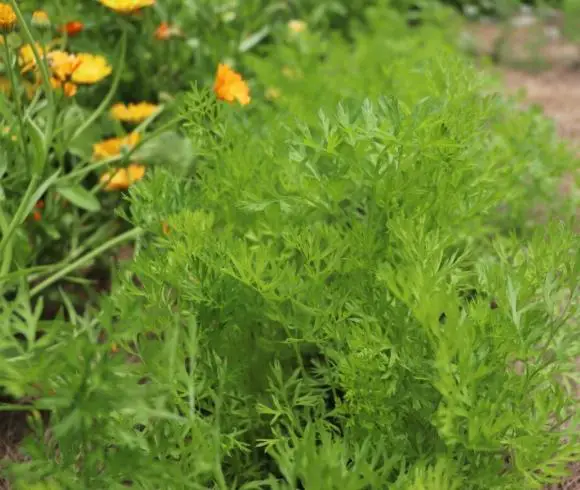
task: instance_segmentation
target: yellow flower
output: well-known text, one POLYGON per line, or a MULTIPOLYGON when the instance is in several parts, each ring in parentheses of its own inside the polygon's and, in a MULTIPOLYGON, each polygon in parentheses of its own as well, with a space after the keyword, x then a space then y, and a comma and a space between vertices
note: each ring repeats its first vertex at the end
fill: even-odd
POLYGON ((237 100, 240 104, 245 105, 249 103, 251 99, 249 95, 249 88, 247 84, 243 79, 240 74, 231 69, 230 67, 224 64, 220 64, 219 63, 214 87, 214 91, 219 99, 231 102, 237 100))
POLYGON ((135 12, 141 9, 141 8, 154 5, 155 0, 99 0, 101 4, 113 10, 118 13, 125 14, 130 14, 135 12))
POLYGON ((136 124, 142 122, 153 114, 160 106, 146 102, 141 102, 136 104, 131 103, 127 105, 120 103, 113 105, 110 111, 112 117, 117 120, 136 124))
POLYGON ((7 33, 11 32, 14 28, 17 22, 17 18, 12 6, 3 2, 0 2, 0 32, 7 33))
POLYGON ((54 89, 58 89, 62 88, 65 96, 70 97, 74 96, 77 92, 78 86, 70 81, 73 74, 80 65, 80 61, 76 56, 60 50, 56 50, 48 53, 46 57, 52 74, 51 81, 50 79, 51 85, 54 89))
POLYGON ((46 11, 42 10, 37 10, 33 12, 32 17, 32 25, 38 28, 45 28, 50 26, 50 20, 46 11))
POLYGON ((109 191, 126 189, 135 182, 142 179, 145 173, 145 166, 138 164, 130 164, 127 168, 123 168, 115 170, 114 173, 108 172, 102 175, 100 179, 100 183, 105 184, 105 189, 109 191))
MULTIPOLYGON (((21 66, 21 72, 24 73, 28 72, 36 66, 36 61, 33 50, 32 45, 26 44, 20 48, 19 53, 19 62, 21 66)), ((35 45, 36 49, 40 57, 44 56, 44 52, 42 46, 36 42, 35 45)))
POLYGON ((126 136, 121 138, 111 138, 95 144, 93 146, 93 158, 97 160, 103 159, 120 155, 124 147, 127 151, 128 150, 135 146, 140 140, 140 133, 133 132, 126 136))
POLYGON ((99 82, 111 74, 112 69, 103 56, 84 53, 80 53, 75 56, 80 62, 78 67, 74 71, 71 78, 73 82, 80 84, 91 84, 99 82))
POLYGON ((81 60, 76 56, 64 51, 56 50, 48 53, 47 55, 48 63, 52 73, 58 80, 62 81, 69 80, 74 72, 77 70, 81 63, 81 60))
POLYGON ((298 34, 303 32, 307 29, 307 25, 305 21, 295 19, 290 21, 289 20, 288 27, 293 33, 298 34))

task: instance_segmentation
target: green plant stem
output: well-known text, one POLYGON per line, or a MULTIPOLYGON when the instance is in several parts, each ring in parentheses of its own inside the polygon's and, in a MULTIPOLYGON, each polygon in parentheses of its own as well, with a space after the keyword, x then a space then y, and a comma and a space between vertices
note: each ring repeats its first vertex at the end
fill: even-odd
MULTIPOLYGON (((0 270, 0 278, 4 279, 10 268, 10 265, 12 261, 13 251, 12 242, 3 253, 1 269, 0 270)), ((8 227, 8 223, 5 216, 4 212, 0 208, 0 218, 2 231, 4 234, 8 227)))
POLYGON ((35 39, 30 30, 21 11, 18 6, 16 0, 8 0, 14 11, 18 20, 19 26, 31 48, 36 62, 39 68, 43 85, 51 110, 51 115, 47 120, 47 124, 45 134, 45 154, 48 154, 48 149, 52 140, 56 110, 54 99, 54 95, 50 81, 50 77, 47 66, 37 50, 35 39))
POLYGON ((3 404, 1 405, 0 406, 0 412, 7 411, 31 411, 36 409, 36 407, 32 405, 9 404, 3 404))
POLYGON ((5 62, 5 67, 7 71, 11 86, 16 112, 16 116, 19 128, 19 141, 26 164, 30 164, 30 160, 28 156, 28 150, 26 144, 24 121, 23 111, 21 105, 20 95, 16 89, 17 87, 15 74, 12 65, 12 57, 8 42, 7 36, 3 33, 3 42, 5 62))
POLYGON ((33 288, 30 292, 31 297, 41 292, 42 290, 51 285, 68 274, 109 249, 121 243, 138 237, 144 233, 143 228, 135 228, 131 230, 111 239, 62 269, 52 275, 33 288))
POLYGON ((4 254, 4 250, 18 225, 22 222, 29 200, 36 190, 36 187, 39 180, 39 175, 33 175, 26 190, 25 194, 21 200, 18 208, 7 229, 0 240, 0 254, 4 254))

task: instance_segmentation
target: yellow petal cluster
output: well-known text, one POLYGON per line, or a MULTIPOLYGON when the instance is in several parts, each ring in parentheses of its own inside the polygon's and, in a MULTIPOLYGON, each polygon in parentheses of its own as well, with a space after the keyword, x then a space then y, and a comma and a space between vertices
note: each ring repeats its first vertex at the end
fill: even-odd
POLYGON ((4 2, 0 2, 0 32, 7 33, 11 32, 14 28, 17 22, 17 18, 12 6, 4 2))
POLYGON ((103 56, 84 53, 80 53, 75 56, 79 60, 79 64, 72 74, 71 79, 74 83, 81 84, 92 84, 97 83, 110 75, 112 71, 111 67, 103 56))
MULTIPOLYGON (((19 52, 19 61, 22 73, 26 73, 32 69, 36 66, 36 62, 32 45, 28 44, 25 44, 20 47, 19 52)), ((42 47, 39 43, 35 43, 34 46, 38 54, 42 57, 45 53, 42 47)))
POLYGON ((99 0, 101 4, 120 14, 130 14, 135 12, 141 9, 141 8, 151 6, 155 4, 155 0, 99 0))
POLYGON ((126 136, 119 138, 109 138, 93 145, 93 157, 95 160, 99 160, 120 155, 123 149, 129 150, 139 143, 140 139, 140 133, 133 132, 126 136))
POLYGON ((127 105, 120 103, 113 105, 110 112, 112 118, 123 122, 137 124, 143 121, 152 115, 159 107, 158 105, 147 102, 141 102, 136 104, 130 103, 127 105))
POLYGON ((101 176, 100 181, 104 186, 105 190, 111 191, 127 189, 130 185, 137 181, 142 179, 145 173, 145 166, 138 164, 131 164, 126 168, 117 169, 113 172, 107 172, 101 176))

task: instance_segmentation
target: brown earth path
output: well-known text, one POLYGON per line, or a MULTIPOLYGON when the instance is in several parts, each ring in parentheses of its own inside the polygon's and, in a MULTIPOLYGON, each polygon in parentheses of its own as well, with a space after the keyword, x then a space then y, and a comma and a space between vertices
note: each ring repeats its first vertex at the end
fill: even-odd
MULTIPOLYGON (((557 125, 560 135, 580 147, 580 41, 573 42, 565 38, 562 31, 564 21, 561 14, 555 13, 545 19, 539 19, 530 13, 525 13, 513 19, 509 28, 509 33, 503 47, 499 52, 500 62, 498 71, 508 92, 512 94, 524 89, 528 103, 542 106, 546 115, 554 119, 557 125)), ((501 34, 500 26, 491 22, 478 22, 467 26, 466 38, 478 55, 491 55, 494 49, 494 44, 501 34)))

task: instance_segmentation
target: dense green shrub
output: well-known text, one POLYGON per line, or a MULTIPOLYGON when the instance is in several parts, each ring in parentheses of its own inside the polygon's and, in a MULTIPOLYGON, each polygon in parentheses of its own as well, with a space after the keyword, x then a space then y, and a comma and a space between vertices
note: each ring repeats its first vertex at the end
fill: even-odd
POLYGON ((251 61, 263 89, 275 87, 281 95, 270 104, 261 99, 260 87, 254 86, 254 103, 245 110, 219 104, 204 90, 193 89, 183 101, 184 124, 195 153, 195 166, 179 175, 160 166, 131 194, 131 220, 146 232, 134 263, 122 275, 100 314, 47 323, 42 339, 31 339, 0 367, 0 383, 14 395, 34 394, 36 407, 51 411, 51 431, 46 435, 38 419, 38 433, 24 445, 31 459, 12 468, 20 484, 50 478, 57 488, 124 488, 125 481, 144 489, 270 488, 275 489, 535 489, 559 476, 580 451, 570 387, 574 380, 572 364, 579 347, 570 319, 579 314, 572 299, 580 276, 580 241, 561 220, 537 230, 514 230, 522 221, 531 196, 547 200, 558 175, 577 161, 555 140, 552 128, 535 112, 516 114, 511 104, 483 91, 485 84, 471 67, 454 53, 449 35, 436 28, 440 12, 419 30, 409 30, 400 16, 377 9, 370 27, 352 29, 355 44, 350 53, 339 39, 304 38, 284 47, 272 47, 267 61, 251 61))

